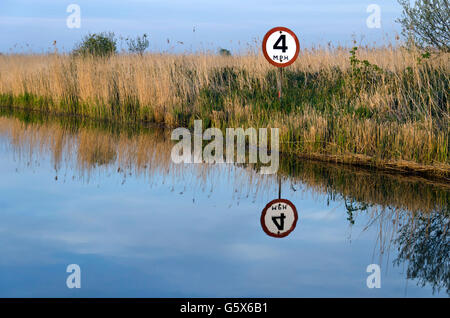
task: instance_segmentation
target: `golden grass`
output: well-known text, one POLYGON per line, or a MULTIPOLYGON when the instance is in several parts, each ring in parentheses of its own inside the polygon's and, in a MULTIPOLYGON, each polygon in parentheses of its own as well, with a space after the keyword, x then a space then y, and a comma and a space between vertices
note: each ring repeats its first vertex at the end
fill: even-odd
POLYGON ((359 78, 353 74, 347 49, 325 49, 303 50, 296 63, 286 69, 284 85, 285 94, 281 106, 277 100, 275 69, 260 55, 251 55, 227 57, 203 54, 196 55, 150 54, 142 56, 118 55, 107 58, 75 58, 64 55, 0 55, 0 101, 3 106, 27 107, 49 112, 136 123, 147 121, 162 123, 170 127, 191 126, 194 119, 204 119, 205 126, 228 127, 280 127, 281 151, 300 156, 419 172, 449 177, 450 169, 448 148, 449 138, 449 109, 448 94, 449 72, 448 54, 418 63, 419 53, 398 48, 386 47, 376 49, 364 48, 357 51, 357 58, 377 65, 384 70, 379 76, 363 73, 368 77, 359 78))

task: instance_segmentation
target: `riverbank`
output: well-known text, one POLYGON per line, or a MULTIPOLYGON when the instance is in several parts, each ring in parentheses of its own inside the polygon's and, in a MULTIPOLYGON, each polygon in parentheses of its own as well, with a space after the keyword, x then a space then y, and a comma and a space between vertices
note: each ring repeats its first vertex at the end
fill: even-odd
POLYGON ((372 167, 446 179, 450 178, 450 166, 448 150, 449 134, 449 73, 448 56, 425 57, 416 52, 386 47, 381 49, 358 49, 351 52, 347 49, 302 51, 298 61, 286 69, 283 84, 283 100, 278 102, 276 70, 259 55, 224 57, 212 55, 173 55, 149 54, 144 56, 118 55, 107 58, 75 58, 63 55, 12 55, 0 56, 0 105, 19 107, 55 114, 63 114, 138 125, 149 122, 159 123, 169 127, 192 127, 194 119, 203 119, 203 127, 280 127, 280 151, 293 156, 372 167))

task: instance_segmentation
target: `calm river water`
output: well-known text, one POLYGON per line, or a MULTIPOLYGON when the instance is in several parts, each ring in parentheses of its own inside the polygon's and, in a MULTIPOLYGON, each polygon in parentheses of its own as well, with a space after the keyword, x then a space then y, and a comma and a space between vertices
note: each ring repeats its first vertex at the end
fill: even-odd
POLYGON ((421 296, 448 297, 450 281, 450 249, 449 220, 450 184, 336 165, 284 159, 280 162, 281 196, 294 204, 299 212, 296 229, 284 238, 270 237, 263 231, 260 220, 262 210, 269 201, 278 198, 278 176, 262 176, 255 167, 248 165, 173 164, 170 158, 171 147, 170 132, 154 128, 136 130, 62 118, 42 118, 37 114, 1 112, 0 120, 0 297, 348 297, 400 297, 421 296), (68 264, 78 264, 81 270, 81 288, 69 289, 66 284, 68 264), (368 288, 367 279, 373 273, 365 271, 370 264, 380 265, 380 288, 368 288))

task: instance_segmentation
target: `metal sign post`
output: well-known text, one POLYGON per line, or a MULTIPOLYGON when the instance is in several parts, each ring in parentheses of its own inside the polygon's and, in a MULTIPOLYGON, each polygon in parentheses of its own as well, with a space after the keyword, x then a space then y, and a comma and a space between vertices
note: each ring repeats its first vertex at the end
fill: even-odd
POLYGON ((267 32, 263 40, 262 48, 264 56, 268 62, 278 68, 277 86, 278 90, 278 96, 281 106, 283 76, 283 68, 288 66, 295 62, 299 54, 300 48, 299 41, 294 32, 287 28, 283 27, 275 27, 267 32))

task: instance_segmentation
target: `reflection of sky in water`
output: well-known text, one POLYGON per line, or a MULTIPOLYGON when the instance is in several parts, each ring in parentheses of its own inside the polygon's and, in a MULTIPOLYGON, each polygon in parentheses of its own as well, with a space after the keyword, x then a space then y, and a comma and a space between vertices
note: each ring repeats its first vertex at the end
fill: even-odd
MULTIPOLYGON (((394 249, 381 260, 382 274, 382 289, 370 289, 366 288, 366 265, 380 261, 377 245, 377 226, 362 230, 369 220, 363 213, 359 215, 354 226, 350 228, 343 202, 332 202, 327 206, 326 197, 296 185, 297 191, 293 191, 289 183, 283 184, 283 197, 292 200, 299 212, 299 221, 294 232, 284 239, 272 239, 262 231, 259 218, 264 205, 278 195, 276 183, 255 194, 251 193, 246 197, 246 184, 234 184, 233 169, 219 169, 204 186, 157 174, 152 177, 152 183, 142 177, 129 176, 124 184, 122 175, 115 172, 93 173, 89 181, 72 176, 78 174, 64 167, 59 171, 57 180, 50 160, 40 160, 28 166, 21 160, 14 160, 13 153, 0 146, 0 253, 0 297, 50 296, 191 297, 272 296, 277 297, 330 296, 432 296, 431 287, 418 288, 415 281, 406 281, 406 266, 392 267, 394 249), (66 288, 66 266, 72 263, 80 264, 82 274, 82 288, 77 290, 66 288)), ((446 296, 445 291, 441 291, 440 296, 446 296)))

